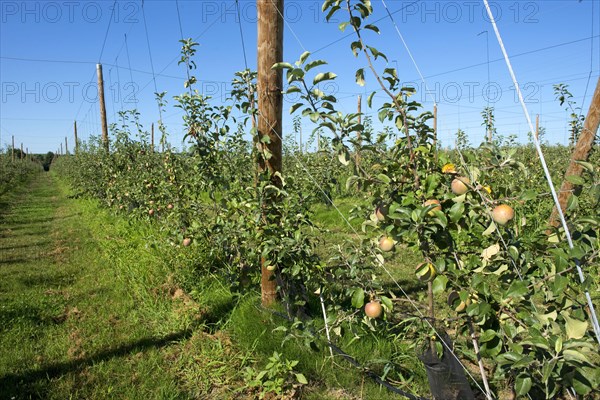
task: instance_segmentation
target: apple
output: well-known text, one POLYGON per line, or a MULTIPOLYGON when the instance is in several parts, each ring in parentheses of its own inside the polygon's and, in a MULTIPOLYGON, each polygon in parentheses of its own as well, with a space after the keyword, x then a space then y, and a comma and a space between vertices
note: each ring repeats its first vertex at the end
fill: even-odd
POLYGON ((172 210, 174 207, 174 205, 170 203, 167 205, 167 209, 170 210, 172 210))
POLYGON ((417 266, 415 271, 419 280, 425 282, 427 282, 433 280, 437 274, 434 265, 431 263, 425 262, 418 265, 417 266))
POLYGON ((447 304, 451 307, 457 312, 460 313, 464 311, 465 311, 466 307, 471 304, 471 299, 469 298, 465 301, 461 300, 460 297, 459 293, 455 291, 452 291, 448 296, 447 300, 447 304))
POLYGON ((155 212, 154 209, 150 209, 149 211, 148 209, 148 214, 151 216, 153 216, 155 212))
POLYGON ((378 221, 384 221, 388 213, 388 207, 382 204, 382 205, 377 206, 376 211, 375 209, 375 214, 378 221))
POLYGON ((182 243, 184 247, 187 247, 191 244, 192 240, 191 238, 184 238, 182 243))
POLYGON ((506 223, 514 218, 514 210, 508 205, 504 204, 500 204, 493 209, 492 213, 492 217, 494 221, 500 225, 505 225, 506 223))
POLYGON ((382 314, 383 310, 381 305, 380 302, 376 301, 373 300, 366 304, 364 308, 365 312, 366 315, 370 318, 379 318, 382 314))
POLYGON ((426 201, 423 204, 424 207, 427 207, 431 205, 436 205, 436 207, 435 207, 428 212, 429 215, 434 215, 434 211, 436 210, 441 211, 442 209, 440 201, 435 199, 430 199, 426 201))
POLYGON ((458 195, 462 195, 468 192, 469 188, 468 186, 471 182, 469 178, 467 177, 459 177, 454 179, 451 183, 451 189, 454 194, 458 195))
POLYGON ((394 247, 394 241, 391 237, 385 236, 384 236, 380 238, 379 243, 379 247, 382 251, 387 252, 391 251, 394 247))
POLYGON ((274 271, 276 268, 276 266, 274 265, 269 265, 265 268, 269 271, 274 271))

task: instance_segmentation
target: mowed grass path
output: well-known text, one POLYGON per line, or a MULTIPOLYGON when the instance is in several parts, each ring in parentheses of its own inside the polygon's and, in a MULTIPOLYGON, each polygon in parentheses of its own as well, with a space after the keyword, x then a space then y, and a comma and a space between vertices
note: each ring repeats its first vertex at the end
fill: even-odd
POLYGON ((121 398, 125 399, 212 398, 234 398, 230 392, 234 386, 245 357, 231 348, 228 337, 211 334, 202 328, 201 309, 171 283, 163 261, 147 248, 146 232, 135 232, 121 220, 99 209, 91 202, 69 199, 64 188, 52 174, 42 172, 25 187, 17 189, 0 200, 0 399, 121 398))

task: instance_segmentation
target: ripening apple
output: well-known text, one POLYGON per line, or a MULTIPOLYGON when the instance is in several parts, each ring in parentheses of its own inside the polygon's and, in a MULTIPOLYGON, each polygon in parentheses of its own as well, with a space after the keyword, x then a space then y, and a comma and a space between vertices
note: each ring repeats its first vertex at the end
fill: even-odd
POLYGON ((433 264, 431 263, 422 263, 418 265, 417 266, 415 270, 415 271, 419 280, 425 282, 426 282, 430 281, 434 279, 436 275, 436 270, 433 264))
POLYGON ((192 240, 191 238, 184 238, 182 243, 184 247, 187 247, 191 244, 192 240))
POLYGON ((469 296, 466 301, 463 301, 460 297, 459 293, 455 291, 452 291, 448 296, 447 300, 447 304, 455 310, 456 312, 460 313, 464 311, 465 311, 466 307, 471 304, 471 300, 469 296))
POLYGON ((378 221, 384 221, 388 213, 388 207, 384 205, 378 205, 376 209, 375 214, 378 221))
POLYGON ((379 247, 382 251, 387 252, 391 251, 394 247, 394 241, 391 237, 385 236, 384 236, 380 238, 379 243, 379 247))
POLYGON ((169 210, 172 210, 174 207, 175 206, 171 203, 170 202, 167 206, 168 211, 169 210))
POLYGON ((459 177, 454 179, 451 183, 451 189, 454 194, 458 195, 462 195, 468 192, 469 188, 468 186, 471 182, 469 178, 467 177, 459 177))
POLYGON ((514 218, 514 210, 508 205, 504 204, 500 204, 492 210, 492 217, 494 221, 500 225, 505 225, 506 223, 514 218))
POLYGON ((365 312, 366 315, 370 318, 379 318, 382 314, 383 310, 381 305, 380 302, 373 300, 366 304, 364 308, 365 312))
POLYGON ((149 211, 148 209, 148 214, 151 216, 153 216, 155 212, 154 209, 150 209, 149 211))
POLYGON ((435 209, 436 210, 441 211, 442 209, 440 201, 436 199, 430 199, 426 201, 423 204, 424 207, 427 207, 431 205, 437 205, 427 213, 433 217, 435 209))

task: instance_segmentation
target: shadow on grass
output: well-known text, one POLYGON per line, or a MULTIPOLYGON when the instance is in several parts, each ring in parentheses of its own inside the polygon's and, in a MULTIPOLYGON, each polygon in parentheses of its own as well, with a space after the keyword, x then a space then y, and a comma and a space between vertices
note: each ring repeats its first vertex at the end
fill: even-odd
POLYGON ((9 229, 13 231, 34 228, 39 226, 40 227, 47 228, 48 224, 59 222, 67 219, 77 217, 82 213, 75 213, 67 215, 63 216, 53 216, 41 218, 31 218, 29 219, 24 217, 19 220, 22 222, 14 223, 5 223, 7 229, 9 229))
POLYGON ((193 329, 187 329, 160 337, 151 337, 145 338, 114 348, 100 351, 97 353, 88 357, 67 362, 50 364, 42 368, 29 370, 19 373, 10 373, 0 377, 0 398, 30 398, 35 388, 33 387, 36 382, 43 380, 51 380, 67 374, 79 371, 89 366, 118 357, 123 357, 129 354, 151 348, 161 348, 183 339, 187 339, 191 337, 194 331, 193 329))
POLYGON ((7 251, 19 249, 23 248, 38 247, 46 246, 50 244, 50 241, 40 241, 31 243, 15 245, 4 246, 0 246, 0 251, 7 251))

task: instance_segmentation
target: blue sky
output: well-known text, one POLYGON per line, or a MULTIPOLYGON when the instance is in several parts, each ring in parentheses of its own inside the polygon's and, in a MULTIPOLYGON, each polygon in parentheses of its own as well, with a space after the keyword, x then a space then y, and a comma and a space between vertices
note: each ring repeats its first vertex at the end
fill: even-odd
MULTIPOLYGON (((169 140, 180 149, 183 135, 181 113, 171 98, 184 92, 185 69, 177 64, 181 35, 176 1, 75 1, 0 1, 0 146, 7 146, 14 134, 17 147, 21 142, 33 152, 39 153, 56 150, 67 135, 72 146, 73 121, 77 119, 80 140, 99 134, 100 128, 95 82, 95 64, 100 61, 103 65, 109 123, 115 122, 118 110, 137 108, 145 129, 158 119, 152 68, 158 90, 167 92, 169 103, 163 118, 170 132, 169 140)), ((372 0, 381 34, 367 34, 367 41, 388 56, 390 67, 397 67, 401 81, 415 83, 421 89, 416 96, 428 111, 432 109, 434 96, 438 104, 439 136, 443 146, 452 146, 458 128, 464 129, 473 145, 480 143, 485 134, 480 113, 487 104, 494 107, 497 131, 504 136, 514 134, 523 142, 527 140, 528 127, 514 90, 495 35, 481 1, 385 1, 419 68, 431 93, 427 92, 380 0, 372 0)), ((491 1, 497 22, 533 120, 537 113, 547 131, 545 139, 552 143, 567 143, 568 115, 555 99, 552 85, 565 82, 585 115, 600 72, 600 0, 564 1, 491 1)), ((226 97, 234 72, 245 68, 240 32, 241 26, 249 68, 256 67, 256 9, 254 0, 239 0, 239 20, 235 1, 182 1, 178 3, 183 37, 191 37, 200 43, 196 58, 199 89, 219 102, 226 97)), ((329 61, 325 69, 338 75, 335 83, 322 89, 338 96, 341 111, 355 111, 357 94, 367 94, 379 88, 368 73, 366 87, 359 87, 354 81, 355 69, 367 66, 364 57, 354 58, 349 48, 352 38, 338 29, 338 23, 325 21, 320 0, 286 0, 284 44, 285 61, 295 61, 304 50, 313 51, 313 58, 329 61)), ((284 136, 293 135, 288 100, 284 113, 284 136)), ((313 129, 309 120, 303 122, 304 138, 313 129)), ((363 104, 363 112, 375 116, 378 111, 363 104)), ((382 71, 387 62, 378 60, 377 68, 382 71)), ((385 99, 377 96, 375 104, 385 99)))

